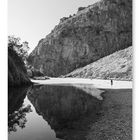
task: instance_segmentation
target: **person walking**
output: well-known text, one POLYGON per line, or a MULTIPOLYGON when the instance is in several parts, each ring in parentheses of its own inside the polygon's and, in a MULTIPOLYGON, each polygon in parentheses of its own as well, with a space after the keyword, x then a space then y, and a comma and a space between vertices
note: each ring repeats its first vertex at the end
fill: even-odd
POLYGON ((113 80, 111 78, 111 87, 113 84, 113 80))

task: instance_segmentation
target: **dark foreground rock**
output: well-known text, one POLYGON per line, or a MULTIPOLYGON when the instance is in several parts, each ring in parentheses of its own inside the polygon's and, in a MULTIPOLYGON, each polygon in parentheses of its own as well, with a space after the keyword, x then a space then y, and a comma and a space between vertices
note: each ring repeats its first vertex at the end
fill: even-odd
POLYGON ((82 67, 101 58, 119 50, 132 46, 132 0, 102 0, 98 2, 85 8, 80 8, 78 12, 74 15, 67 18, 62 18, 59 24, 53 29, 51 33, 44 38, 40 40, 36 48, 30 55, 28 60, 30 64, 34 66, 34 68, 38 69, 46 75, 51 76, 57 76, 64 75, 72 71, 77 68, 82 67))
POLYGON ((17 54, 14 50, 8 47, 8 86, 19 86, 24 85, 31 84, 31 82, 28 77, 26 69, 23 61, 22 60, 17 54))

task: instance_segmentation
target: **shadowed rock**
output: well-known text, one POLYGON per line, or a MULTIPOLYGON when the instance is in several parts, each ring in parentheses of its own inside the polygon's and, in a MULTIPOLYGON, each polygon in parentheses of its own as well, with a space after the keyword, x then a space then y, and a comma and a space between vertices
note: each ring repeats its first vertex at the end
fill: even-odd
POLYGON ((8 48, 8 85, 11 86, 19 86, 28 84, 32 84, 31 83, 28 77, 24 62, 23 61, 17 54, 14 50, 9 47, 8 48))

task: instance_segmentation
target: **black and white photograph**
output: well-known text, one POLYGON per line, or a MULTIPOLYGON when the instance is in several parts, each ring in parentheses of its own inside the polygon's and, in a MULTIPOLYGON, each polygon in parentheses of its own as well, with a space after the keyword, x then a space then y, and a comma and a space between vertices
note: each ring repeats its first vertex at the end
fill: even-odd
POLYGON ((133 100, 133 45, 133 27, 132 21, 133 15, 133 0, 42 0, 8 0, 8 12, 7 17, 8 21, 7 50, 7 57, 8 63, 7 78, 8 88, 7 99, 8 105, 7 110, 7 130, 8 140, 132 140, 133 100))

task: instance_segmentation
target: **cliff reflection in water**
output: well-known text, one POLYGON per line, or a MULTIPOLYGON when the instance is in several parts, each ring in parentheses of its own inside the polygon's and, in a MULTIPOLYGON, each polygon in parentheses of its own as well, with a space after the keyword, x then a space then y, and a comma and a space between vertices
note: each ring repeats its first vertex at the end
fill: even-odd
POLYGON ((87 129, 91 122, 96 122, 96 120, 100 117, 100 113, 99 112, 101 108, 102 100, 100 100, 94 96, 86 93, 85 90, 82 90, 80 85, 80 89, 76 87, 70 86, 59 86, 55 85, 55 86, 50 85, 46 85, 44 86, 35 86, 30 94, 28 94, 28 99, 31 101, 35 108, 37 113, 40 115, 42 115, 44 119, 48 122, 52 129, 54 129, 56 134, 56 137, 66 139, 84 139, 85 134, 87 129))
POLYGON ((31 111, 31 106, 29 105, 25 106, 23 105, 24 99, 26 96, 27 91, 28 93, 29 87, 15 88, 10 88, 9 86, 8 91, 8 131, 9 133, 13 131, 13 132, 17 131, 17 126, 21 127, 19 128, 24 128, 27 121, 26 118, 26 113, 32 112, 31 111))

